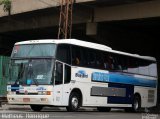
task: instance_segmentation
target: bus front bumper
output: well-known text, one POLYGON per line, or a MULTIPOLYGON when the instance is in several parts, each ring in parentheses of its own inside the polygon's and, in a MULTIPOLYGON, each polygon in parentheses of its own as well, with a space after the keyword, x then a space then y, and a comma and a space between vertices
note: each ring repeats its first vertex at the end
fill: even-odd
POLYGON ((9 104, 17 104, 30 105, 34 104, 39 105, 53 105, 53 96, 51 95, 7 95, 7 99, 9 104))

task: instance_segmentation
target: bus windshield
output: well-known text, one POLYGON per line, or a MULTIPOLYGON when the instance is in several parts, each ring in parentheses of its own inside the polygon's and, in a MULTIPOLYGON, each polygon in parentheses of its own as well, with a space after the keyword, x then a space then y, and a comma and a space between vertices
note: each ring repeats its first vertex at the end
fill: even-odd
POLYGON ((18 57, 22 58, 31 57, 54 57, 55 55, 56 45, 54 44, 29 44, 25 45, 15 45, 13 49, 11 57, 14 58, 18 57))
POLYGON ((47 85, 52 84, 52 78, 53 66, 54 64, 53 59, 26 59, 22 60, 11 60, 11 64, 10 75, 9 82, 7 83, 12 84, 29 85, 47 85))

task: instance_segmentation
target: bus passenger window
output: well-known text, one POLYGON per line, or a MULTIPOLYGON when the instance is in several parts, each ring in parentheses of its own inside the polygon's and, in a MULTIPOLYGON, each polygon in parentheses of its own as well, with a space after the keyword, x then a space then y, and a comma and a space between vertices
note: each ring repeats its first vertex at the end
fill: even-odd
POLYGON ((76 65, 79 65, 80 63, 80 61, 78 57, 76 57, 75 60, 76 65))
POLYGON ((109 65, 108 62, 104 62, 104 67, 105 69, 109 69, 109 65))
POLYGON ((74 46, 72 46, 72 65, 80 65, 81 61, 81 56, 80 47, 74 46))
POLYGON ((96 68, 96 55, 94 49, 93 51, 89 49, 88 52, 88 66, 92 68, 96 68))
POLYGON ((60 44, 59 46, 58 44, 57 53, 57 59, 63 62, 70 64, 71 63, 71 59, 70 56, 71 58, 70 53, 70 46, 66 44, 60 44))
POLYGON ((114 60, 112 56, 108 56, 108 58, 109 70, 113 70, 114 68, 114 63, 113 65, 114 61, 114 60))
POLYGON ((122 71, 121 57, 119 55, 115 54, 114 54, 113 58, 114 70, 118 71, 122 71))
POLYGON ((76 57, 72 59, 72 64, 75 65, 80 65, 80 59, 77 57, 76 57))
POLYGON ((104 53, 103 55, 104 59, 104 69, 107 70, 111 70, 111 62, 109 58, 108 53, 104 53))
POLYGON ((99 69, 104 69, 104 64, 103 55, 101 51, 96 51, 96 68, 99 69))

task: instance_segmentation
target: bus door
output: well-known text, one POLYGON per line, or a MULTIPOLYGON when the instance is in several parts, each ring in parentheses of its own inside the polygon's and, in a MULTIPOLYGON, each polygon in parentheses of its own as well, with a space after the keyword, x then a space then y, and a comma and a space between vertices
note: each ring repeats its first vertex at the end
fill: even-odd
POLYGON ((53 92, 55 105, 61 105, 62 103, 63 88, 64 71, 63 64, 64 63, 62 63, 58 61, 56 61, 55 68, 55 75, 54 73, 55 77, 54 84, 54 88, 53 92))
POLYGON ((55 81, 54 92, 56 96, 54 99, 55 99, 57 104, 66 105, 68 105, 68 102, 70 90, 70 85, 69 85, 71 78, 71 66, 70 66, 65 63, 58 61, 56 61, 56 70, 55 81))

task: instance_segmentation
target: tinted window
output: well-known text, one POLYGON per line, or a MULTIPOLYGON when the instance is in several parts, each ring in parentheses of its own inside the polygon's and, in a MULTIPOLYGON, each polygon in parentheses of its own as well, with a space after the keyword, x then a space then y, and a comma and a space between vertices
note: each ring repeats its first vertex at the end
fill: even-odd
POLYGON ((109 56, 110 56, 109 53, 105 52, 103 52, 102 56, 103 54, 103 58, 104 62, 103 60, 104 64, 104 69, 107 70, 111 70, 112 68, 111 64, 112 66, 109 56))
POLYGON ((81 54, 82 60, 81 59, 82 63, 81 66, 88 67, 88 49, 87 48, 83 48, 82 46, 81 50, 81 54))
POLYGON ((120 55, 119 55, 119 58, 118 58, 121 69, 123 72, 127 72, 128 70, 127 71, 128 67, 127 65, 128 59, 126 56, 120 55))
POLYGON ((96 51, 95 55, 96 53, 96 68, 99 69, 104 69, 104 65, 103 52, 101 51, 96 51))
POLYGON ((82 63, 81 52, 81 48, 77 46, 72 46, 72 65, 79 65, 79 67, 82 63))
POLYGON ((96 51, 91 49, 88 49, 88 66, 92 68, 96 68, 96 51))
POLYGON ((59 45, 58 44, 57 53, 57 59, 63 62, 70 64, 71 62, 70 48, 70 45, 66 45, 63 44, 59 45))
POLYGON ((122 71, 122 56, 121 56, 117 54, 112 54, 112 63, 113 67, 112 65, 113 70, 120 71, 122 71))
POLYGON ((115 71, 125 72, 139 74, 146 75, 157 76, 157 71, 156 64, 150 61, 145 60, 132 57, 118 54, 106 52, 98 50, 92 49, 76 46, 72 46, 72 64, 75 65, 86 67, 94 68, 98 69, 102 69, 106 70, 115 71))

